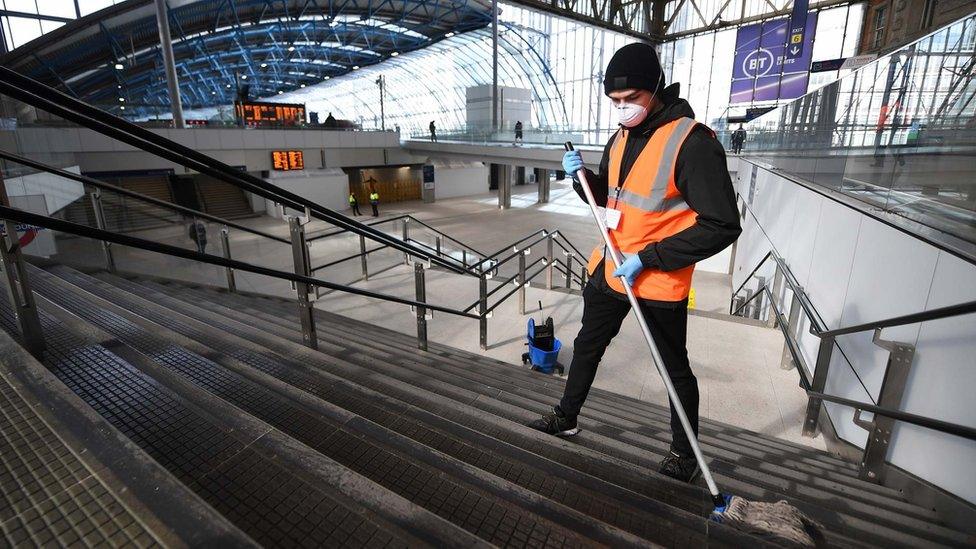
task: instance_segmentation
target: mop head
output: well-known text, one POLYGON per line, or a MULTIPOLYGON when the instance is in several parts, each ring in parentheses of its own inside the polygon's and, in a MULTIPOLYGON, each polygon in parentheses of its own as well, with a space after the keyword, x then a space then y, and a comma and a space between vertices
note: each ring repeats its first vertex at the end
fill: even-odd
POLYGON ((784 501, 773 503, 749 501, 737 496, 724 496, 726 505, 716 508, 713 512, 710 520, 730 526, 738 530, 787 547, 817 547, 825 545, 820 524, 806 516, 798 509, 784 501))

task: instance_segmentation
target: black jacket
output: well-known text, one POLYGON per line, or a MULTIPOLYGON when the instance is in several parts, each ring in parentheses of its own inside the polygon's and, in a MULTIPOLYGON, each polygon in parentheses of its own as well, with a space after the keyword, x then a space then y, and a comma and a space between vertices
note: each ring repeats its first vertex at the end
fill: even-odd
MULTIPOLYGON (((739 214, 722 144, 705 128, 699 125, 690 134, 680 148, 675 169, 676 186, 690 208, 697 213, 696 224, 658 242, 649 244, 638 254, 645 268, 667 271, 681 269, 718 253, 734 242, 741 232, 739 214)), ((663 107, 636 127, 631 129, 622 158, 621 171, 618 181, 623 181, 652 134, 659 127, 681 117, 694 118, 694 112, 686 100, 678 98, 679 84, 674 84, 661 91, 663 107)), ((586 173, 597 204, 606 207, 608 197, 608 171, 610 150, 617 134, 605 146, 598 175, 587 169, 586 173)), ((622 299, 626 297, 611 289, 602 276, 595 276, 591 280, 597 287, 622 299)), ((663 302, 644 300, 649 304, 667 307, 680 306, 686 302, 663 302)), ((574 183, 575 190, 585 200, 579 181, 574 183)))

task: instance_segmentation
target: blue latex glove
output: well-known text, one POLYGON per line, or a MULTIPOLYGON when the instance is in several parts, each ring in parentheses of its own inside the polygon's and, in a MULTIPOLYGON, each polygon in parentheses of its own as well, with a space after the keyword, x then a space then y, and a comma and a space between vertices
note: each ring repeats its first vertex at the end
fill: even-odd
POLYGON ((575 175, 576 172, 583 168, 584 165, 580 151, 574 150, 572 151, 568 151, 563 155, 562 164, 563 170, 570 175, 575 175))
POLYGON ((625 277, 629 285, 632 286, 639 275, 644 269, 644 267, 638 255, 635 255, 625 260, 623 264, 613 272, 613 277, 625 277))

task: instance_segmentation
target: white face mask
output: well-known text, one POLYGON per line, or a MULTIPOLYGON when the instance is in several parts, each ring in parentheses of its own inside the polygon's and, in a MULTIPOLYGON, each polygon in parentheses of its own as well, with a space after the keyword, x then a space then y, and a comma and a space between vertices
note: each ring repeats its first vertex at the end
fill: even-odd
POLYGON ((644 106, 634 103, 621 103, 615 107, 617 111, 618 118, 621 125, 628 128, 633 127, 641 123, 646 117, 648 113, 648 106, 644 106))
MULTIPOLYGON (((645 120, 649 112, 650 103, 646 106, 633 103, 622 103, 615 106, 620 124, 626 127, 630 128, 638 125, 645 120)), ((663 81, 663 76, 658 82, 651 95, 656 96, 663 81)))

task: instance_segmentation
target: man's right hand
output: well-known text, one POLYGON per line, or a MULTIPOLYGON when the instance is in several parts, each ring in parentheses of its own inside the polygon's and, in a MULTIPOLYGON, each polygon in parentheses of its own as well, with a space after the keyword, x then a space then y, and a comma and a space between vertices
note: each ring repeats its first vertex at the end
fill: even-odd
POLYGON ((580 151, 574 150, 572 151, 567 151, 564 155, 562 161, 562 166, 564 171, 571 176, 581 169, 582 169, 584 165, 580 151))

